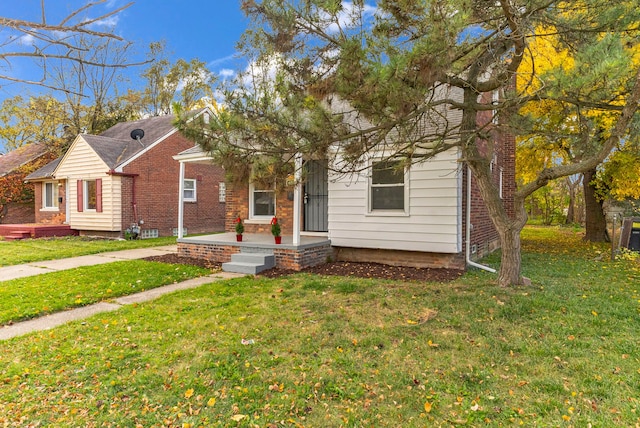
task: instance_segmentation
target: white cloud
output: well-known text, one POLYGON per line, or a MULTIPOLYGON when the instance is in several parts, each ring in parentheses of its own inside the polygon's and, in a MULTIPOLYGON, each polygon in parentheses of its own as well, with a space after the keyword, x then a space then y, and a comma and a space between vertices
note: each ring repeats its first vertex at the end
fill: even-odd
MULTIPOLYGON (((326 29, 327 32, 331 34, 339 32, 341 28, 343 29, 352 28, 359 24, 361 15, 364 20, 372 17, 377 13, 378 9, 377 7, 365 4, 362 11, 351 2, 345 0, 342 4, 342 9, 335 17, 336 21, 330 24, 326 29)), ((330 19, 330 15, 326 15, 325 18, 330 19)))
POLYGON ((223 78, 230 78, 234 76, 235 75, 235 71, 231 69, 222 69, 217 73, 223 78))
POLYGON ((33 46, 35 43, 35 37, 29 34, 25 34, 19 37, 18 37, 17 41, 20 45, 29 46, 33 46))
POLYGON ((229 61, 235 58, 237 54, 233 54, 227 56, 210 61, 207 65, 210 69, 216 66, 229 61))
POLYGON ((119 16, 115 15, 116 16, 111 16, 101 20, 99 20, 91 24, 92 27, 104 27, 113 28, 118 24, 119 20, 119 16))

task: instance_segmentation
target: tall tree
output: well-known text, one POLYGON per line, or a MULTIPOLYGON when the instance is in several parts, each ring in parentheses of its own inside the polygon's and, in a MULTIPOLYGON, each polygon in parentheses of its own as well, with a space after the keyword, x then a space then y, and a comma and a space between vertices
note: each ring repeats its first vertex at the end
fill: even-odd
POLYGON ((637 47, 639 11, 634 2, 603 3, 598 0, 571 2, 548 0, 499 0, 494 2, 449 0, 382 0, 374 8, 361 0, 346 2, 338 0, 246 0, 241 4, 253 22, 239 44, 255 64, 267 70, 261 75, 245 72, 226 93, 228 109, 211 122, 212 131, 192 134, 219 159, 236 164, 242 159, 267 158, 276 166, 299 153, 310 156, 338 154, 329 161, 332 168, 345 173, 364 168, 363 155, 377 149, 389 157, 417 163, 449 148, 457 148, 474 176, 503 246, 499 283, 504 286, 521 283, 520 232, 527 221, 524 198, 556 178, 577 174, 597 166, 624 137, 640 100, 640 72, 630 64, 630 51, 637 47), (517 190, 513 214, 503 203, 498 185, 492 180, 491 167, 496 133, 538 134, 534 123, 516 114, 521 107, 547 100, 558 100, 573 108, 596 106, 612 110, 612 128, 568 164, 552 164, 539 171, 534 179, 517 190), (532 56, 528 47, 533 39, 554 37, 561 49, 569 49, 575 60, 570 71, 556 67, 544 72, 519 72, 524 58, 532 56), (533 92, 514 90, 513 81, 522 79, 533 85, 544 81, 533 92), (420 132, 427 123, 434 131, 420 132), (460 120, 446 120, 456 115, 460 120))
MULTIPOLYGON (((568 103, 565 99, 556 97, 526 104, 520 111, 530 122, 526 129, 534 128, 534 134, 525 130, 518 146, 519 178, 525 183, 533 179, 541 168, 561 164, 571 164, 591 155, 601 147, 609 131, 615 123, 620 105, 613 101, 608 104, 602 103, 568 103)), ((584 40, 579 34, 575 36, 571 47, 562 47, 561 36, 554 28, 538 28, 553 35, 544 38, 536 37, 530 44, 531 55, 523 60, 520 72, 534 76, 534 66, 539 77, 552 72, 558 74, 557 83, 572 88, 565 79, 574 77, 573 70, 577 61, 584 62, 581 56, 591 55, 595 58, 598 53, 587 45, 583 47, 584 40)), ((609 237, 603 205, 608 196, 605 191, 606 186, 599 178, 598 171, 606 167, 607 161, 603 165, 594 167, 584 172, 583 187, 584 191, 586 239, 593 242, 607 241, 609 237)), ((594 93, 605 100, 608 94, 616 95, 616 90, 611 87, 620 81, 615 78, 616 72, 636 68, 640 62, 640 52, 631 44, 624 55, 611 55, 606 62, 598 66, 601 71, 608 70, 605 79, 590 81, 588 76, 578 76, 589 84, 577 88, 589 96, 594 93)), ((623 150, 628 151, 634 147, 635 135, 630 126, 619 143, 614 146, 614 153, 623 150)), ((534 84, 521 79, 519 89, 530 94, 538 93, 540 86, 549 83, 539 78, 534 84)), ((610 37, 602 42, 598 49, 607 49, 613 52, 626 48, 610 37)), ((624 93, 624 88, 617 88, 617 93, 624 93)))
MULTIPOLYGON (((104 4, 106 0, 89 1, 82 6, 70 12, 63 18, 53 24, 48 15, 47 4, 45 0, 41 0, 39 9, 40 21, 32 21, 10 16, 0 17, 0 26, 4 31, 5 39, 2 43, 3 49, 0 57, 3 61, 4 70, 0 72, 0 81, 32 84, 58 90, 66 90, 49 81, 49 61, 58 60, 72 63, 114 68, 126 67, 126 64, 101 61, 93 62, 86 59, 86 45, 77 44, 74 36, 82 35, 85 39, 100 40, 125 41, 112 31, 99 31, 94 29, 94 25, 116 15, 134 3, 130 3, 106 13, 95 13, 98 6, 104 4), (35 59, 41 70, 41 77, 37 80, 30 80, 10 72, 12 62, 25 58, 35 59)), ((56 11, 60 10, 56 4, 56 11)))
POLYGON ((79 35, 71 38, 74 44, 82 48, 78 53, 79 62, 59 61, 51 64, 52 82, 64 91, 65 104, 68 110, 68 116, 65 124, 68 128, 68 134, 73 138, 80 133, 97 134, 105 129, 100 125, 106 122, 107 104, 118 96, 116 84, 124 80, 119 67, 105 67, 93 64, 108 64, 124 66, 128 63, 129 44, 120 43, 111 39, 95 39, 89 38, 84 35, 79 35))
POLYGON ((212 86, 215 80, 213 73, 207 68, 205 63, 197 59, 189 61, 180 58, 172 65, 166 55, 165 42, 155 42, 150 45, 148 57, 153 59, 149 67, 143 72, 142 76, 146 83, 144 94, 147 114, 154 116, 171 114, 173 102, 177 103, 185 110, 190 110, 196 107, 203 98, 213 99, 213 91, 212 86))
POLYGON ((20 96, 5 99, 0 106, 0 140, 8 150, 12 150, 32 142, 44 142, 50 145, 58 145, 62 142, 64 134, 64 126, 67 116, 65 105, 50 95, 44 95, 30 97, 26 99, 20 96))

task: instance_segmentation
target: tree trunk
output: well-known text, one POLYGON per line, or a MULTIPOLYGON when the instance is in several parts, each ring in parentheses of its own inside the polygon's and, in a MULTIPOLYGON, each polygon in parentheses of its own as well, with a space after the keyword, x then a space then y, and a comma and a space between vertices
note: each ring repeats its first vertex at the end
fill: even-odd
POLYGON ((501 241, 501 262, 498 280, 500 286, 505 287, 523 284, 521 272, 520 233, 526 223, 527 217, 524 199, 515 197, 514 203, 514 217, 510 218, 505 209, 497 187, 491 178, 488 163, 476 162, 472 160, 468 162, 473 173, 480 193, 501 241))
POLYGON ((499 284, 504 287, 512 285, 523 285, 523 280, 521 274, 521 242, 520 237, 521 227, 511 227, 505 230, 498 230, 501 241, 501 261, 498 279, 499 284))
POLYGON ((567 224, 576 223, 575 214, 575 210, 576 188, 576 183, 572 182, 570 177, 567 177, 565 180, 568 190, 569 196, 569 200, 566 219, 565 218, 565 223, 567 224))
POLYGON ((595 168, 584 172, 585 225, 586 229, 584 239, 591 242, 609 242, 609 238, 606 226, 606 218, 603 209, 603 203, 598 199, 595 187, 592 182, 597 170, 595 168))

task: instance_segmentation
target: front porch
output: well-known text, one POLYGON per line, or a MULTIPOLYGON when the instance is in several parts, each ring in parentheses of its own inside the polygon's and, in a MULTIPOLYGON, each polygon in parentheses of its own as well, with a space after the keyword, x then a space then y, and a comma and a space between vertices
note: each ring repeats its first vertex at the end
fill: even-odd
POLYGON ((230 261, 233 254, 244 253, 272 254, 275 258, 275 268, 299 271, 305 268, 323 263, 333 256, 333 251, 330 240, 324 236, 309 236, 303 235, 299 237, 299 242, 294 244, 294 236, 282 236, 282 244, 275 244, 273 235, 260 233, 250 234, 245 233, 241 242, 236 241, 236 233, 223 233, 219 234, 207 235, 179 238, 177 241, 179 256, 205 259, 213 262, 226 263, 230 261))
POLYGON ((26 224, 0 224, 0 236, 7 240, 11 240, 33 238, 51 237, 72 236, 78 236, 78 230, 72 230, 68 224, 50 224, 28 223, 26 224))

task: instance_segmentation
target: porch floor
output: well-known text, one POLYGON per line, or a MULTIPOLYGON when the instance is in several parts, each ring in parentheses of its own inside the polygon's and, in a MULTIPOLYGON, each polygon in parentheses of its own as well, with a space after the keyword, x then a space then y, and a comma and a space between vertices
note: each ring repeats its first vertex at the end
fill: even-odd
POLYGON ((63 224, 47 224, 29 223, 27 224, 0 224, 0 236, 6 237, 8 239, 38 238, 45 237, 78 235, 78 231, 71 229, 69 225, 63 224))
POLYGON ((259 253, 274 254, 276 267, 287 269, 299 270, 325 262, 332 254, 331 241, 325 236, 301 236, 299 245, 293 245, 293 236, 282 236, 282 244, 276 244, 273 236, 269 234, 243 234, 243 241, 237 242, 235 233, 222 233, 218 234, 185 237, 177 240, 178 246, 178 255, 188 257, 194 257, 216 262, 225 263, 230 261, 233 254, 238 253, 259 253))
POLYGON ((329 243, 329 239, 325 236, 300 236, 300 245, 293 245, 293 237, 284 235, 283 234, 281 244, 275 244, 274 237, 269 234, 258 233, 250 234, 245 233, 241 242, 236 241, 236 233, 221 233, 219 234, 204 235, 188 237, 188 236, 178 240, 179 243, 200 244, 219 244, 253 248, 265 248, 296 249, 312 247, 329 243))

